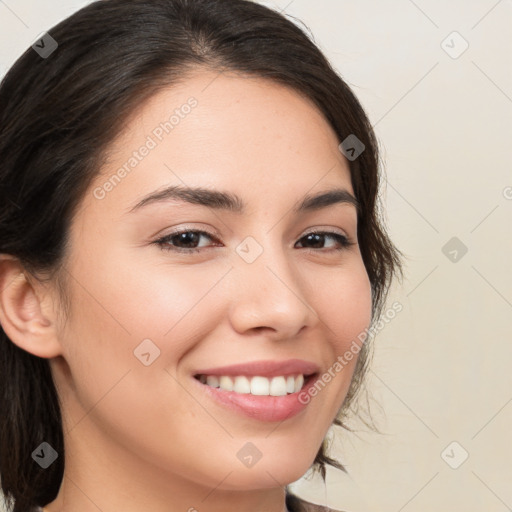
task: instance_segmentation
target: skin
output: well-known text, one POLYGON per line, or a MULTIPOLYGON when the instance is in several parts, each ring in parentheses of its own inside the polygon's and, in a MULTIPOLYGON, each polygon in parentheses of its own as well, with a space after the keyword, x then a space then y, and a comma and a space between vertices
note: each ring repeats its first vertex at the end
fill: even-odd
POLYGON ((136 111, 110 149, 108 160, 86 194, 72 223, 70 248, 64 264, 71 306, 70 316, 64 322, 55 286, 22 276, 19 264, 5 255, 2 260, 2 289, 0 319, 9 339, 28 352, 48 359, 62 403, 65 437, 65 475, 57 499, 46 507, 47 511, 162 512, 231 510, 285 512, 283 486, 300 478, 307 471, 347 393, 357 356, 297 416, 275 424, 247 418, 212 401, 191 382, 195 369, 260 360, 297 358, 315 361, 325 372, 371 322, 371 288, 357 241, 357 214, 353 204, 338 204, 297 216, 290 211, 304 196, 340 186, 353 194, 348 163, 338 148, 338 138, 315 106, 292 90, 266 80, 200 69, 180 85, 159 92, 136 111), (170 184, 207 187, 239 194, 246 204, 246 215, 175 201, 148 205, 134 213, 125 213, 146 194, 170 184), (199 103, 154 149, 101 200, 92 194, 145 142, 149 133, 192 95, 199 103), (175 228, 207 230, 218 240, 201 237, 200 252, 168 252, 152 243, 175 228), (246 236, 252 236, 264 252, 250 265, 234 250, 246 236), (147 337, 160 349, 160 356, 146 367, 134 355, 135 348, 147 337), (328 235, 316 245, 303 237, 316 228, 347 235, 355 244, 345 248, 328 235), (241 464, 235 454, 249 441, 258 447, 263 457, 250 469, 241 464))

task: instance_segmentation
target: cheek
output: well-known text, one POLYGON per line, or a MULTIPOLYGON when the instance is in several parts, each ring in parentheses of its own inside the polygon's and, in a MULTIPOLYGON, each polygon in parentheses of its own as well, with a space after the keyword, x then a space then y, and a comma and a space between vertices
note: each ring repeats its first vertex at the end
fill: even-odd
POLYGON ((321 382, 317 386, 317 391, 312 391, 311 398, 318 398, 316 405, 319 409, 319 417, 330 419, 323 425, 330 425, 337 414, 345 399, 351 383, 360 353, 372 315, 372 295, 370 282, 362 260, 354 260, 341 271, 332 273, 331 279, 324 281, 327 283, 323 293, 316 294, 317 302, 317 313, 324 324, 325 339, 329 341, 328 357, 325 363, 326 369, 320 377, 321 382))
POLYGON ((114 247, 102 257, 88 262, 87 267, 83 266, 78 272, 87 283, 87 288, 91 293, 84 295, 79 288, 78 293, 82 295, 90 314, 88 321, 89 327, 95 330, 94 326, 101 322, 105 331, 111 330, 114 344, 116 339, 122 344, 128 344, 133 349, 143 340, 147 338, 152 339, 162 351, 170 343, 177 358, 186 349, 190 339, 195 338, 201 332, 208 333, 216 324, 217 320, 211 313, 211 297, 217 294, 216 286, 230 267, 226 265, 202 265, 170 264, 157 253, 158 249, 136 248, 133 252, 124 250, 116 251, 114 247))
MULTIPOLYGON (((161 456, 155 449, 154 440, 180 436, 185 431, 193 432, 192 425, 197 425, 197 418, 204 417, 204 411, 194 402, 172 398, 184 396, 183 387, 175 378, 175 367, 196 343, 213 331, 219 320, 214 311, 213 288, 226 272, 221 268, 196 268, 187 272, 177 267, 140 265, 137 272, 132 272, 133 266, 113 258, 101 263, 92 259, 85 265, 73 269, 74 278, 87 286, 75 286, 72 291, 73 301, 73 320, 67 324, 63 337, 66 341, 66 359, 71 370, 70 380, 65 387, 71 391, 65 409, 72 425, 79 424, 73 435, 85 432, 90 422, 98 422, 105 431, 125 445, 143 445, 145 453, 157 459, 161 456), (153 431, 148 439, 148 424, 153 431)), ((186 458, 189 444, 183 443, 181 450, 186 458)))
POLYGON ((326 325, 327 336, 331 339, 337 356, 346 351, 355 340, 360 347, 364 334, 370 323, 372 314, 372 294, 370 282, 362 260, 355 260, 341 271, 332 273, 330 279, 324 279, 325 285, 322 293, 316 293, 316 299, 318 304, 317 309, 319 316, 326 325))
MULTIPOLYGON (((72 276, 72 317, 61 334, 64 345, 64 356, 71 370, 70 380, 81 384, 77 387, 70 381, 70 388, 74 389, 83 408, 89 409, 128 372, 127 380, 139 382, 141 390, 144 382, 161 391, 157 386, 168 386, 157 379, 157 374, 161 375, 165 369, 171 369, 188 351, 196 339, 207 336, 218 323, 218 318, 214 317, 210 293, 225 273, 225 268, 198 266, 193 271, 159 262, 156 266, 154 261, 135 261, 119 251, 93 251, 76 260, 70 268, 72 276), (149 351, 150 365, 145 367, 143 354, 149 351)), ((137 402, 137 387, 130 396, 137 402)))

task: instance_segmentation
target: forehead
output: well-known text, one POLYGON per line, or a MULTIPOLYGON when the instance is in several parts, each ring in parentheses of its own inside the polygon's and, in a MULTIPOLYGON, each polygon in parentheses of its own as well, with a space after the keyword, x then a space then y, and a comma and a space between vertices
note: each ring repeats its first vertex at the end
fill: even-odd
POLYGON ((338 149, 338 137, 312 101, 290 88, 266 79, 224 72, 203 70, 190 75, 179 83, 160 91, 133 112, 121 133, 109 148, 107 161, 96 178, 91 189, 98 186, 108 189, 102 206, 116 203, 117 207, 125 209, 133 205, 136 198, 165 185, 204 186, 231 190, 251 204, 251 196, 271 197, 302 196, 316 187, 343 186, 352 192, 349 167, 346 159, 338 149))

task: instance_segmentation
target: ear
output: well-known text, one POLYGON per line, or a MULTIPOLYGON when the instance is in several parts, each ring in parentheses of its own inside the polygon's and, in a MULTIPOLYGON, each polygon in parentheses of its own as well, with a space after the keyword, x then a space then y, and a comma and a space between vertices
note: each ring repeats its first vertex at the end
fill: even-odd
POLYGON ((0 323, 3 330, 9 339, 20 348, 36 356, 44 358, 54 358, 62 353, 58 337, 57 322, 49 289, 36 280, 28 278, 20 261, 10 255, 0 254, 0 323))

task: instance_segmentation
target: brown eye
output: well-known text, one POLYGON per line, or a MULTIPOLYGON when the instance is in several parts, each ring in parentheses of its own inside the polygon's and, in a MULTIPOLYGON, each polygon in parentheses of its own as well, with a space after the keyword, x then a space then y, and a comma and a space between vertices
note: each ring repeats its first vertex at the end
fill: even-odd
POLYGON ((334 250, 341 250, 345 249, 353 244, 347 237, 338 233, 334 232, 311 232, 303 237, 300 241, 305 240, 307 245, 312 245, 312 247, 307 247, 314 249, 324 249, 326 239, 332 239, 339 244, 339 247, 332 247, 327 249, 334 250))
POLYGON ((201 248, 206 246, 198 247, 198 244, 202 237, 212 240, 216 239, 210 234, 204 231, 196 230, 184 230, 178 232, 172 233, 165 236, 154 242, 156 244, 163 250, 172 250, 180 252, 199 252, 201 248))

